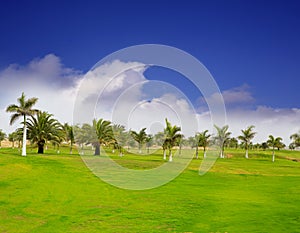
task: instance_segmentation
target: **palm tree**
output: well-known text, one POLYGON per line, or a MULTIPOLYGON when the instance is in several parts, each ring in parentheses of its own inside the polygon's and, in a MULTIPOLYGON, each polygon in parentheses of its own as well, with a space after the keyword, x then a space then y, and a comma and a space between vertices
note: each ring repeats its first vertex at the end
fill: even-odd
POLYGON ((272 147, 272 162, 276 161, 275 160, 275 147, 278 147, 279 149, 280 145, 281 143, 282 145, 282 138, 280 137, 274 138, 274 136, 273 135, 269 135, 269 138, 267 142, 270 147, 272 147))
POLYGON ((44 146, 48 140, 49 141, 56 142, 56 143, 60 142, 61 138, 63 135, 63 131, 62 126, 57 120, 53 118, 53 115, 48 113, 49 112, 38 112, 36 116, 32 116, 28 120, 26 124, 27 124, 28 132, 28 137, 31 141, 32 143, 36 143, 38 147, 38 153, 43 155, 44 151, 44 146))
POLYGON ((126 144, 128 139, 126 129, 125 131, 125 126, 118 124, 114 124, 112 128, 113 129, 114 147, 117 149, 119 149, 119 156, 124 156, 123 151, 123 149, 126 144))
POLYGON ((31 108, 36 104, 36 103, 38 99, 34 97, 27 100, 24 93, 22 93, 21 97, 17 99, 19 105, 17 105, 13 104, 8 106, 6 110, 8 112, 14 113, 11 117, 10 121, 10 125, 12 125, 15 121, 21 117, 23 117, 23 135, 22 152, 22 156, 26 156, 26 138, 27 134, 26 119, 27 116, 31 116, 37 113, 39 111, 31 108))
POLYGON ((151 135, 147 135, 147 137, 145 141, 146 141, 147 151, 148 155, 149 153, 149 149, 153 144, 153 136, 151 135))
POLYGON ((238 140, 234 137, 233 137, 228 140, 228 144, 229 148, 233 148, 237 149, 238 147, 238 140))
POLYGON ((93 142, 95 146, 95 151, 94 155, 100 155, 101 151, 101 147, 102 145, 106 145, 112 142, 113 140, 113 132, 111 122, 107 120, 101 119, 98 120, 94 119, 93 122, 93 126, 96 133, 96 137, 97 139, 96 143, 94 142, 93 142))
POLYGON ((147 136, 146 131, 145 133, 146 128, 141 129, 139 132, 133 131, 131 129, 130 133, 133 138, 138 144, 139 153, 143 152, 141 151, 142 145, 146 142, 147 136))
POLYGON ((241 140, 245 147, 246 152, 245 154, 245 158, 248 159, 248 149, 252 139, 253 139, 256 133, 257 132, 253 132, 254 126, 252 126, 254 125, 250 126, 244 130, 241 130, 242 134, 243 135, 238 136, 238 139, 241 140))
POLYGON ((215 138, 220 148, 220 158, 224 158, 224 147, 227 142, 230 138, 231 132, 228 132, 229 127, 230 126, 226 125, 221 128, 215 125, 214 126, 217 130, 217 136, 215 138))
POLYGON ((71 126, 67 123, 66 122, 63 126, 64 131, 65 135, 65 138, 66 142, 70 142, 70 154, 72 154, 73 145, 75 142, 74 131, 72 126, 71 126))
POLYGON ((203 157, 206 158, 206 149, 209 144, 209 139, 211 136, 211 135, 206 133, 208 133, 208 130, 206 130, 200 133, 198 133, 195 135, 196 147, 196 159, 198 159, 198 147, 203 147, 203 153, 204 151, 203 157))
POLYGON ((17 139, 17 132, 13 132, 8 135, 8 139, 12 144, 12 148, 13 150, 15 146, 15 142, 17 139))
POLYGON ((6 138, 6 134, 1 130, 3 129, 0 129, 0 149, 1 147, 1 142, 6 138))
POLYGON ((182 134, 178 133, 181 131, 181 127, 175 126, 177 125, 172 126, 170 122, 169 122, 166 117, 165 121, 166 123, 166 128, 164 129, 165 137, 164 145, 163 149, 166 148, 169 150, 169 161, 171 162, 173 161, 172 150, 173 147, 179 145, 180 139, 182 138, 182 134))
POLYGON ((299 132, 291 135, 290 138, 291 139, 294 141, 292 142, 295 147, 299 147, 300 145, 300 130, 299 132))

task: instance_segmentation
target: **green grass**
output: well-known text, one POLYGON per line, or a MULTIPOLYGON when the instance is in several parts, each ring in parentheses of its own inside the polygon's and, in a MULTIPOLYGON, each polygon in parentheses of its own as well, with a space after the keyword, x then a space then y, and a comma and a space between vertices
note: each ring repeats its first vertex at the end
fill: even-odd
MULTIPOLYGON (((1 148, 0 153, 0 232, 97 232, 229 232, 300 232, 300 163, 288 160, 282 157, 300 158, 300 152, 280 151, 275 153, 283 158, 277 158, 275 162, 271 162, 271 151, 250 151, 250 160, 243 159, 244 151, 240 150, 229 150, 225 152, 233 157, 226 159, 218 159, 210 171, 203 176, 198 176, 198 170, 202 159, 192 161, 186 170, 179 176, 168 184, 151 190, 135 191, 119 189, 103 182, 89 171, 79 155, 68 155, 68 148, 62 149, 62 153, 58 155, 53 151, 48 150, 45 155, 37 155, 35 150, 29 151, 27 158, 19 156, 18 150, 6 149, 1 148)), ((148 169, 162 165, 161 152, 157 151, 161 154, 143 155, 126 155, 121 158, 116 155, 111 155, 120 165, 135 169, 148 169)))

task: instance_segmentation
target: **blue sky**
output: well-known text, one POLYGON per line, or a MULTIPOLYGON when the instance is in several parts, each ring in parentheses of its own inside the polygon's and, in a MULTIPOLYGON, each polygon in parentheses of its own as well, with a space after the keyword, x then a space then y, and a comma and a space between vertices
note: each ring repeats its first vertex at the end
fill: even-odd
MULTIPOLYGON (((201 61, 209 70, 217 82, 222 92, 231 98, 236 97, 246 101, 237 101, 237 106, 256 110, 263 105, 265 109, 288 111, 294 108, 299 109, 300 59, 300 2, 296 1, 152 1, 12 1, 0 2, 0 72, 7 69, 12 64, 18 64, 16 70, 26 67, 33 61, 43 58, 49 54, 54 54, 57 59, 56 64, 62 69, 63 77, 70 73, 85 73, 97 62, 105 56, 120 49, 133 45, 150 43, 170 45, 186 51, 201 61)), ((177 86, 183 85, 177 82, 176 74, 160 69, 149 69, 144 74, 147 79, 156 79, 158 75, 177 86)), ((183 89, 196 104, 199 93, 190 90, 185 84, 183 89)), ((5 94, 11 88, 12 93, 14 87, 7 87, 5 94)), ((3 92, 1 98, 7 99, 3 92)), ((230 108, 230 100, 226 105, 230 108)))
POLYGON ((300 72, 299 66, 300 62, 300 18, 299 14, 300 6, 298 1, 180 1, 176 2, 148 1, 52 1, 2 1, 0 9, 0 24, 2 33, 0 39, 0 67, 3 68, 12 63, 25 64, 34 58, 53 53, 60 57, 65 65, 80 70, 86 71, 101 58, 117 50, 131 45, 147 43, 156 43, 174 46, 190 53, 201 61, 210 71, 217 81, 221 89, 227 89, 247 83, 252 89, 258 103, 278 107, 299 107, 300 92, 298 91, 300 72))

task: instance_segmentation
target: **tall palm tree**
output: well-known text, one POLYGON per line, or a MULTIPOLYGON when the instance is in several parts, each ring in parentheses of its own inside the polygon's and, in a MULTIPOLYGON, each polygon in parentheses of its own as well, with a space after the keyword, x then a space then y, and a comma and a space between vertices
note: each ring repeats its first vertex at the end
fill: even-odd
POLYGON ((245 152, 245 157, 246 159, 250 158, 248 156, 248 149, 252 139, 253 139, 256 133, 256 132, 253 131, 254 127, 253 125, 251 126, 250 126, 244 130, 241 130, 242 134, 243 135, 238 136, 238 139, 241 140, 245 147, 246 153, 245 152))
POLYGON ((225 144, 230 138, 231 132, 228 132, 229 126, 227 125, 223 126, 222 128, 215 125, 214 126, 217 131, 217 136, 215 138, 220 148, 220 158, 224 158, 224 150, 225 144))
POLYGON ((0 149, 1 147, 1 142, 6 138, 6 134, 1 130, 3 129, 0 129, 0 149))
POLYGON ((71 126, 67 123, 66 122, 63 126, 63 129, 65 134, 65 138, 66 142, 70 142, 70 154, 72 154, 73 145, 75 142, 74 130, 72 126, 71 126))
POLYGON ((198 133, 195 135, 196 147, 196 159, 198 159, 198 147, 203 147, 203 157, 206 158, 206 149, 209 144, 209 139, 211 136, 211 135, 206 133, 208 133, 208 130, 206 130, 200 133, 198 133))
POLYGON ((268 139, 267 143, 271 148, 272 146, 272 162, 276 161, 275 160, 275 147, 276 147, 280 148, 282 143, 281 140, 282 142, 282 138, 280 137, 275 138, 273 135, 269 135, 269 139, 268 139))
POLYGON ((101 151, 101 146, 103 145, 107 145, 113 141, 113 132, 111 122, 107 120, 101 119, 98 120, 94 119, 93 122, 93 126, 96 133, 97 141, 94 145, 95 145, 95 151, 94 155, 100 155, 101 151))
POLYGON ((141 151, 142 145, 146 142, 147 136, 146 131, 145 133, 146 129, 147 128, 145 128, 141 129, 139 132, 133 131, 131 129, 130 133, 133 138, 138 144, 139 153, 143 152, 141 151))
POLYGON ((166 128, 164 129, 165 137, 165 143, 164 141, 165 146, 169 151, 169 161, 171 162, 173 161, 172 150, 173 147, 179 145, 179 143, 182 137, 182 134, 180 134, 181 129, 182 128, 175 125, 173 127, 166 117, 165 121, 166 123, 166 128))
POLYGON ((24 93, 22 93, 21 98, 20 96, 17 100, 19 104, 20 105, 13 104, 8 106, 6 110, 8 112, 15 113, 11 115, 10 124, 11 126, 15 121, 21 117, 23 117, 23 135, 22 152, 22 156, 26 156, 26 141, 27 131, 26 120, 27 116, 31 116, 37 113, 39 111, 35 109, 33 109, 33 107, 36 103, 38 99, 34 97, 27 100, 26 101, 26 97, 24 93))
POLYGON ((57 120, 53 118, 53 115, 48 113, 49 112, 38 112, 36 116, 32 116, 28 120, 26 124, 27 124, 28 132, 28 137, 31 141, 32 142, 37 144, 38 148, 38 153, 43 155, 44 151, 44 145, 45 145, 47 141, 58 142, 56 143, 60 142, 61 138, 63 135, 63 131, 62 126, 57 120))

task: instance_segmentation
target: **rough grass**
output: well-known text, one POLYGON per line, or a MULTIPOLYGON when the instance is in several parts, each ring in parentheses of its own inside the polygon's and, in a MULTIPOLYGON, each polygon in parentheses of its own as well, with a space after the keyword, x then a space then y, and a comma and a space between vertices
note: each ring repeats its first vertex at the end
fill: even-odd
MULTIPOLYGON (((66 147, 58 156, 54 151, 48 150, 45 155, 37 155, 33 149, 26 158, 19 156, 18 150, 6 149, 0 149, 0 232, 128 232, 260 232, 300 232, 300 163, 281 158, 277 158, 275 162, 271 163, 271 151, 250 151, 250 160, 243 159, 244 152, 240 150, 230 150, 225 152, 233 156, 229 159, 218 159, 210 171, 203 176, 198 176, 198 170, 202 160, 193 160, 185 171, 171 182, 158 188, 142 191, 134 191, 119 189, 103 182, 88 170, 78 155, 69 155, 66 147)), ((123 166, 136 169, 149 169, 163 164, 160 150, 156 154, 148 155, 126 155, 121 158, 116 155, 111 154, 112 158, 123 166)), ((299 152, 281 151, 276 153, 280 156, 300 158, 299 152)), ((185 153, 194 153, 189 150, 185 153)))

